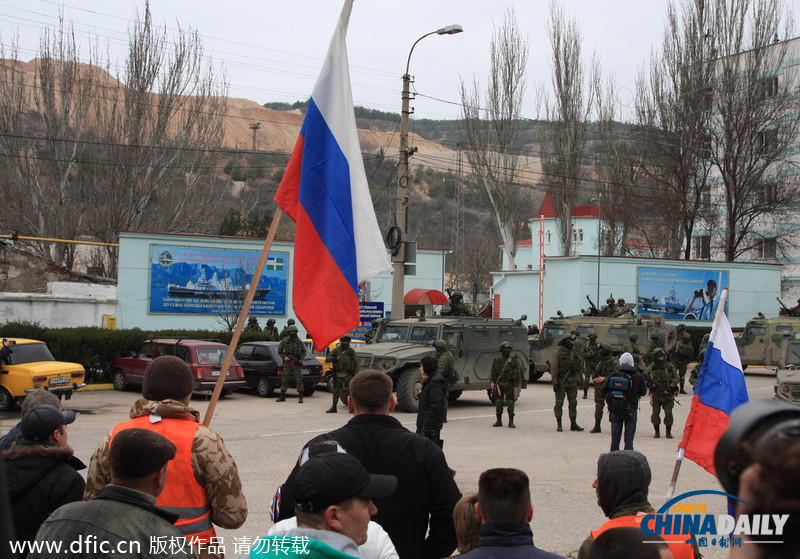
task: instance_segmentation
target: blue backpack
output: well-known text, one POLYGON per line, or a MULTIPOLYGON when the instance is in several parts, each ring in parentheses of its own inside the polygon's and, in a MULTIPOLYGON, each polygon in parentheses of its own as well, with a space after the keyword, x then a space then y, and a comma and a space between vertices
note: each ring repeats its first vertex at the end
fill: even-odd
POLYGON ((628 399, 628 395, 631 385, 631 376, 621 371, 608 378, 607 388, 608 394, 607 399, 609 411, 615 415, 624 416, 628 414, 629 410, 628 399))

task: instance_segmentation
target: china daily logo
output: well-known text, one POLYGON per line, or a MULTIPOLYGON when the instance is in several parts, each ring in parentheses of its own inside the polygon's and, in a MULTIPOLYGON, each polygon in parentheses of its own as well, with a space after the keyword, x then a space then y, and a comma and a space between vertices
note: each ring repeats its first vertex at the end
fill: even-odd
POLYGON ((781 537, 789 515, 759 514, 754 515, 742 514, 737 518, 727 514, 717 515, 706 514, 707 504, 681 504, 680 502, 702 495, 720 495, 741 502, 751 509, 750 505, 733 495, 718 491, 707 490, 684 493, 667 502, 655 513, 643 515, 641 522, 641 529, 644 534, 661 536, 665 541, 675 541, 675 536, 687 536, 682 540, 689 544, 693 535, 699 547, 706 547, 711 539, 711 545, 718 545, 724 547, 741 545, 741 536, 774 536, 774 541, 763 541, 759 543, 784 543, 781 537))

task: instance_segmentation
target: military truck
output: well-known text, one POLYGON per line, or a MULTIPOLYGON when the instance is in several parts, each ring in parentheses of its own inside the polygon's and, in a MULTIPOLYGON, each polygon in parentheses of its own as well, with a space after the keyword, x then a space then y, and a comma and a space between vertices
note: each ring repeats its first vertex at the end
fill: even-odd
POLYGON ((787 334, 783 337, 778 364, 778 369, 776 375, 776 382, 774 386, 776 398, 784 400, 794 404, 800 405, 800 335, 792 334, 787 334))
POLYGON ((667 324, 661 315, 642 315, 626 314, 622 316, 610 317, 594 316, 588 313, 566 317, 560 314, 544 322, 539 334, 530 337, 530 355, 531 361, 529 383, 537 380, 550 370, 550 364, 558 347, 559 341, 573 330, 577 330, 580 338, 586 341, 590 334, 597 334, 597 344, 606 342, 610 344, 615 355, 620 355, 624 345, 631 333, 638 334, 637 344, 643 354, 651 332, 658 332, 660 345, 668 350, 675 344, 677 336, 675 326, 667 324))
POLYGON ((384 372, 392 378, 397 395, 398 409, 405 412, 416 412, 418 407, 418 396, 421 386, 420 360, 426 355, 435 356, 436 351, 432 344, 438 339, 445 340, 454 358, 454 365, 460 376, 458 382, 450 387, 449 400, 454 401, 466 390, 487 390, 490 385, 489 379, 494 358, 499 355, 499 345, 508 340, 513 346, 513 353, 517 355, 525 368, 529 366, 527 330, 523 323, 524 317, 518 320, 471 317, 424 317, 392 320, 381 320, 371 343, 354 348, 359 359, 359 370, 375 369, 384 372))
POLYGON ((743 366, 778 367, 781 356, 785 336, 800 333, 800 317, 793 317, 783 316, 767 318, 760 314, 747 322, 742 332, 734 335, 743 366))

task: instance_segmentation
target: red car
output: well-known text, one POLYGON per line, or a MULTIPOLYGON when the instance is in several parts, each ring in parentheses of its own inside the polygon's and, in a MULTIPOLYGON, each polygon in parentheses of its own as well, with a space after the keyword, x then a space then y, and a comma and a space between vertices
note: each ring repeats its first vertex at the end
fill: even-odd
MULTIPOLYGON (((146 367, 156 357, 167 355, 175 355, 188 363, 192 371, 195 391, 213 390, 220 374, 222 364, 229 347, 224 344, 211 341, 183 339, 152 339, 142 344, 140 350, 129 357, 113 359, 110 366, 114 388, 120 391, 124 390, 130 385, 140 386, 143 382, 146 367)), ((236 388, 245 387, 246 383, 242 367, 232 359, 224 385, 225 392, 229 392, 236 388)))

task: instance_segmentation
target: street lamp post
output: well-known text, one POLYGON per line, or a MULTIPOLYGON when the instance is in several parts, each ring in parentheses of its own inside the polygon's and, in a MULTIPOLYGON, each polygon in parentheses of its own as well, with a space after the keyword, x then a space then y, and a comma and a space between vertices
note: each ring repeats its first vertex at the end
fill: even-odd
POLYGON ((392 306, 392 316, 396 318, 404 318, 404 299, 405 249, 406 235, 408 223, 408 195, 407 191, 408 183, 408 163, 409 157, 417 148, 409 149, 408 142, 408 134, 410 110, 409 104, 411 97, 410 88, 411 78, 409 72, 410 61, 415 46, 423 39, 433 34, 442 35, 450 35, 462 32, 463 28, 459 25, 450 25, 437 30, 427 33, 415 41, 409 52, 406 69, 403 79, 401 125, 399 156, 397 171, 398 182, 395 218, 399 242, 393 263, 392 306))
POLYGON ((595 203, 598 209, 597 214, 597 240, 596 238, 597 246, 597 283, 596 304, 599 305, 600 303, 600 270, 601 248, 601 223, 599 199, 593 197, 589 200, 595 203))

